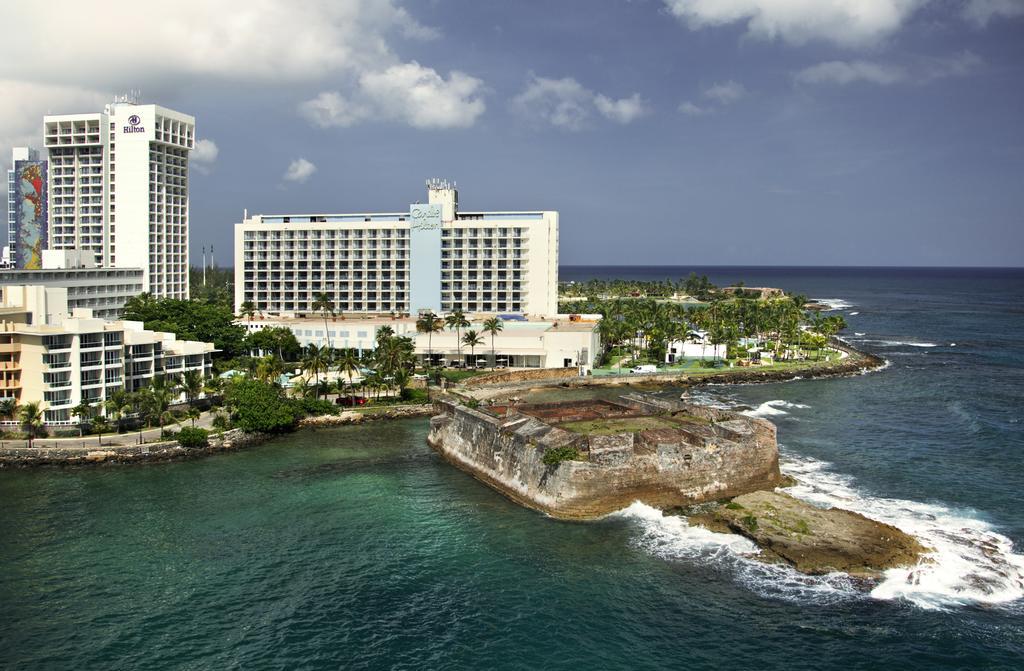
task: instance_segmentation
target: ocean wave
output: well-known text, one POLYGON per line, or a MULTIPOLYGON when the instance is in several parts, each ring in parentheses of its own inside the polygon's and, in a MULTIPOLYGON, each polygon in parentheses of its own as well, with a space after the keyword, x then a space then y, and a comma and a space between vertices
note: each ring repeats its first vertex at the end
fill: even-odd
POLYGON ((969 604, 1004 604, 1024 598, 1024 555, 1014 552, 1012 540, 992 529, 991 525, 973 516, 972 511, 958 511, 943 505, 871 496, 856 489, 851 478, 829 471, 827 462, 784 454, 782 470, 797 479, 797 485, 786 490, 790 494, 815 505, 844 508, 894 526, 919 539, 930 551, 916 567, 887 570, 883 580, 869 593, 873 598, 885 600, 901 599, 927 609, 937 609, 969 604))
POLYGON ((850 316, 855 316, 860 314, 860 312, 858 311, 854 311, 849 313, 850 316))
POLYGON ((866 335, 866 333, 862 332, 855 332, 854 335, 860 337, 866 335))
POLYGON ((912 347, 931 348, 939 346, 935 343, 892 340, 864 339, 859 342, 870 343, 885 347, 912 347))
POLYGON ((789 402, 782 400, 771 400, 760 404, 757 408, 749 410, 743 411, 742 414, 752 417, 766 417, 773 416, 788 415, 787 409, 806 409, 811 407, 807 405, 789 402))
POLYGON ((849 303, 843 299, 835 298, 814 298, 813 301, 827 306, 829 311, 845 310, 854 307, 853 304, 849 303))

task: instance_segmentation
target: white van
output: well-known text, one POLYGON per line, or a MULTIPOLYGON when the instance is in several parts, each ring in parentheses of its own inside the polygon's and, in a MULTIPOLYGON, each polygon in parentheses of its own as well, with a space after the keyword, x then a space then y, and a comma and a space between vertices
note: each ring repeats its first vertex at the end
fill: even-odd
POLYGON ((652 364, 645 365, 639 365, 634 367, 630 369, 630 373, 635 374, 646 374, 657 373, 657 366, 652 364))

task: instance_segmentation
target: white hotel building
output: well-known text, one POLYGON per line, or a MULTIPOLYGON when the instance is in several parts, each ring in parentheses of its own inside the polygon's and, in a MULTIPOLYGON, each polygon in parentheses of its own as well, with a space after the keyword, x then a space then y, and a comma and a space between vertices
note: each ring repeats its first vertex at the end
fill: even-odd
POLYGON ((97 266, 120 268, 142 268, 144 289, 158 297, 189 298, 189 231, 188 156, 195 143, 195 118, 160 106, 119 102, 106 105, 104 112, 44 116, 44 145, 48 152, 49 249, 77 249, 94 253, 97 266))
POLYGON ((461 212, 458 207, 458 193, 453 184, 432 179, 428 185, 428 203, 411 205, 408 210, 385 213, 277 215, 254 215, 235 225, 235 307, 240 313, 243 302, 251 301, 259 313, 291 317, 316 316, 312 305, 318 293, 325 293, 342 313, 379 314, 414 314, 427 309, 439 314, 459 310, 469 313, 553 315, 557 314, 558 251, 558 211, 461 212))

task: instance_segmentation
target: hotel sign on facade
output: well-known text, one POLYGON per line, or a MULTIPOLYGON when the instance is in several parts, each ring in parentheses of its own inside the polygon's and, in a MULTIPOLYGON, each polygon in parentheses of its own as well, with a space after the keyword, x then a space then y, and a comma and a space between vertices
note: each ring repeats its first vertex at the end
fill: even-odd
POLYGON ((412 314, 429 310, 437 313, 441 313, 441 244, 442 208, 440 204, 417 204, 410 205, 410 262, 409 285, 410 309, 412 314))

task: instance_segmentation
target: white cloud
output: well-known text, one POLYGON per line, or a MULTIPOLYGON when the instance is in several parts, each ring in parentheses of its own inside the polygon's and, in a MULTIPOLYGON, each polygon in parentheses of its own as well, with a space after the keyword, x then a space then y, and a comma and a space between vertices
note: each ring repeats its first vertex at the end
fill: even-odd
POLYGON ((703 92, 703 96, 716 102, 722 105, 730 104, 740 99, 746 95, 746 90, 743 84, 730 80, 725 82, 714 84, 703 92))
POLYGON ((902 68, 864 61, 831 61, 820 63, 802 70, 795 75, 796 81, 806 84, 838 84, 843 85, 859 82, 864 82, 885 85, 893 84, 903 81, 907 78, 907 74, 902 68))
POLYGON ((647 104, 637 92, 632 95, 623 99, 614 100, 602 94, 595 95, 594 102, 599 112, 606 118, 621 124, 628 124, 645 115, 650 111, 647 104))
POLYGON ((986 26, 993 18, 1000 17, 1010 18, 1024 15, 1024 3, 1020 0, 968 0, 963 10, 964 18, 980 27, 986 26))
POLYGON ((692 30, 742 23, 750 36, 768 40, 778 39, 796 45, 814 41, 825 41, 848 47, 861 47, 876 43, 895 32, 912 14, 930 0, 663 0, 669 12, 692 30))
POLYGON ((304 183, 316 172, 317 168, 312 162, 300 157, 290 163, 283 176, 284 181, 300 183, 304 183))
POLYGON ((974 72, 983 65, 982 59, 972 52, 966 51, 949 57, 920 59, 908 66, 904 66, 865 61, 832 61, 820 63, 797 72, 794 77, 799 84, 832 84, 845 85, 861 82, 882 85, 889 85, 903 83, 914 83, 923 84, 939 79, 966 76, 974 72))
MULTIPOLYGON (((42 150, 42 117, 46 114, 72 113, 84 110, 99 110, 110 97, 97 91, 76 86, 64 86, 0 79, 0 167, 4 172, 9 166, 12 146, 31 146, 42 150)), ((7 184, 5 179, 0 191, 6 194, 7 184)))
POLYGON ((595 112, 607 119, 623 124, 628 124, 648 113, 648 105, 637 93, 622 99, 613 99, 603 94, 595 94, 571 77, 556 79, 532 76, 524 90, 512 99, 512 108, 523 118, 576 132, 588 127, 595 112))
POLYGON ((684 101, 679 105, 678 110, 681 112, 690 116, 700 116, 708 114, 712 111, 708 108, 701 107, 690 101, 684 101))
POLYGON ((9 3, 4 9, 4 24, 18 28, 6 31, 0 43, 0 62, 18 62, 18 78, 68 83, 84 81, 94 85, 123 86, 125 82, 145 81, 148 88, 206 78, 234 81, 280 82, 314 80, 335 72, 371 70, 396 59, 387 42, 390 35, 421 39, 435 37, 437 31, 421 25, 392 0, 301 0, 291 3, 268 0, 178 0, 171 11, 159 11, 159 21, 135 0, 104 0, 101 8, 84 12, 80 0, 50 0, 44 3, 9 3))
POLYGON ((202 174, 209 174, 211 170, 211 166, 216 160, 219 154, 219 149, 214 141, 207 139, 198 139, 194 147, 189 156, 192 168, 202 174))
POLYGON ((418 128, 447 128, 471 126, 485 110, 482 81, 458 71, 451 72, 447 80, 432 69, 414 62, 392 66, 382 71, 364 73, 347 96, 337 91, 322 92, 317 96, 300 104, 298 112, 312 123, 321 127, 347 127, 369 120, 387 120, 403 122, 418 128))

